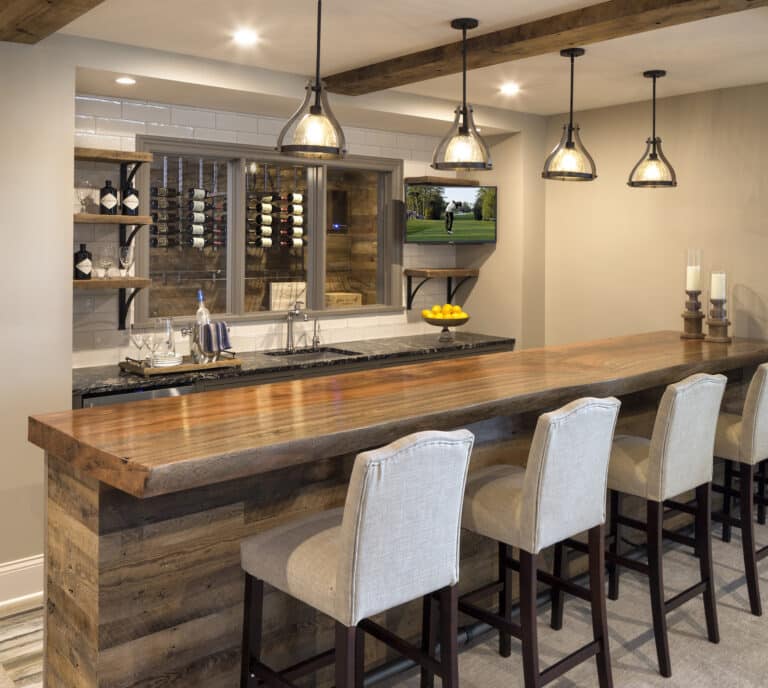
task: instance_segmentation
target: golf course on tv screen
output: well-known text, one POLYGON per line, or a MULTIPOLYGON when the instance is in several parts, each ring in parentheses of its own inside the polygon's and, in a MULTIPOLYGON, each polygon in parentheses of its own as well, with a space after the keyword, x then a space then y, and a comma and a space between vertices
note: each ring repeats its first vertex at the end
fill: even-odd
POLYGON ((423 184, 414 184, 406 186, 406 243, 492 243, 496 241, 497 193, 496 187, 439 186, 423 184))

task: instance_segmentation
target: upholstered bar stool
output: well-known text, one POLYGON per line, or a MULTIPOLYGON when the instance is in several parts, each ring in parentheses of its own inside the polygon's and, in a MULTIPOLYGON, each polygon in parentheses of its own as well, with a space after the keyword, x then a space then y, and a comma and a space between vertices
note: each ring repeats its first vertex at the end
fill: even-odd
POLYGON ((605 599, 603 525, 605 521, 606 478, 612 438, 620 404, 616 399, 585 398, 571 403, 538 419, 526 467, 498 465, 482 469, 469 477, 462 524, 464 528, 499 542, 499 581, 461 597, 460 610, 500 630, 500 655, 511 655, 510 636, 521 638, 525 687, 536 688, 546 685, 583 661, 596 657, 600 688, 612 687, 605 599), (546 670, 540 671, 537 640, 537 578, 560 591, 568 592, 591 602, 594 640, 546 670), (590 579, 589 590, 536 569, 539 555, 543 549, 584 531, 589 531, 590 579), (511 614, 512 588, 511 572, 514 568, 520 572, 520 621, 514 624, 511 614), (495 614, 476 605, 471 601, 497 591, 499 595, 499 612, 495 614), (511 547, 520 549, 519 563, 511 559, 511 547))
POLYGON ((714 455, 726 462, 724 488, 713 487, 718 491, 723 490, 723 507, 720 513, 714 512, 713 519, 723 523, 723 541, 730 541, 730 531, 732 526, 740 528, 742 533, 742 547, 751 612, 757 616, 762 616, 762 609, 756 563, 768 555, 768 546, 756 551, 754 531, 754 483, 757 477, 760 485, 760 501, 762 521, 764 522, 764 495, 763 484, 768 453, 768 364, 763 364, 757 368, 749 386, 742 415, 721 412, 718 422, 714 455), (731 513, 731 499, 734 495, 738 497, 740 505, 740 518, 732 518, 731 513), (733 464, 739 464, 739 492, 733 490, 733 464), (759 467, 760 473, 755 475, 759 467))
POLYGON ((719 636, 713 576, 711 540, 711 487, 713 464, 711 457, 719 409, 726 383, 725 376, 698 374, 667 387, 662 397, 655 421, 651 439, 620 434, 614 440, 609 469, 608 484, 611 493, 611 550, 609 554, 610 599, 619 599, 619 566, 625 566, 649 576, 653 624, 660 674, 667 677, 671 675, 666 615, 694 597, 703 594, 708 638, 713 643, 719 642, 719 636), (693 547, 699 560, 701 582, 665 601, 662 564, 662 536, 693 547), (644 530, 647 535, 648 564, 620 556, 618 525, 644 530), (664 504, 671 509, 695 513, 695 539, 663 529, 664 504), (647 522, 643 523, 621 515, 619 494, 638 497, 646 501, 647 522), (667 500, 696 489, 696 507, 667 500))
POLYGON ((277 688, 291 688, 293 680, 334 662, 337 688, 361 688, 363 679, 363 630, 440 676, 446 688, 458 687, 456 585, 459 578, 459 539, 462 508, 468 465, 474 438, 471 432, 461 430, 454 432, 420 432, 381 448, 356 456, 344 508, 310 515, 246 539, 241 546, 242 565, 246 573, 241 686, 255 685, 256 680, 277 688), (336 649, 278 672, 261 662, 262 603, 265 582, 335 619, 336 625, 336 649), (367 618, 439 590, 442 652, 440 662, 367 618))

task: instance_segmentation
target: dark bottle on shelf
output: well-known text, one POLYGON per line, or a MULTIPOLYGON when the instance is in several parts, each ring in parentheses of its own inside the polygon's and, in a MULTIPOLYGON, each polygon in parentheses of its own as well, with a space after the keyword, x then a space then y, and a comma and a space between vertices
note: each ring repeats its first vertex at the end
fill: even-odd
POLYGON ((178 191, 176 189, 168 187, 151 187, 150 191, 150 195, 154 197, 175 197, 178 195, 178 191))
POLYGON ((166 211, 159 211, 151 214, 152 219, 154 223, 175 223, 179 221, 179 216, 174 213, 170 213, 166 211))
POLYGON ((170 210, 177 211, 179 207, 178 201, 174 198, 164 198, 158 197, 150 200, 150 206, 152 210, 170 210))
POLYGON ((192 188, 188 190, 188 197, 193 200, 197 201, 201 201, 205 199, 208 195, 207 190, 203 188, 192 188))
POLYGON ((92 277, 92 255, 86 248, 86 244, 80 244, 80 250, 74 253, 74 280, 90 280, 92 277))
POLYGON ((247 246, 256 247, 267 248, 272 247, 273 243, 272 239, 269 237, 256 237, 246 241, 247 246))
POLYGON ((135 216, 139 214, 139 197, 137 189, 129 185, 124 188, 122 192, 122 214, 131 216, 135 216))
POLYGON ((112 185, 111 181, 107 180, 104 187, 100 191, 100 213, 106 215, 114 215, 118 214, 118 201, 117 190, 112 185))

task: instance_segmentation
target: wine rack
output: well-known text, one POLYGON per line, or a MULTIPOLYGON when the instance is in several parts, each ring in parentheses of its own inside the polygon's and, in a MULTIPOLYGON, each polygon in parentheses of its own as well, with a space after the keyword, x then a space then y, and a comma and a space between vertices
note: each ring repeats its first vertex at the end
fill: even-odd
MULTIPOLYGON (((75 162, 82 162, 115 164, 119 165, 121 191, 131 184, 140 166, 153 161, 153 154, 146 152, 129 152, 113 150, 76 147, 74 153, 75 162)), ((150 280, 139 278, 123 278, 119 279, 97 279, 74 281, 74 287, 80 289, 118 289, 118 330, 125 330, 128 312, 131 304, 141 289, 150 286, 150 280)), ((144 215, 106 215, 90 213, 74 213, 73 224, 106 224, 119 226, 119 246, 124 247, 130 245, 139 230, 151 222, 151 217, 144 215)))

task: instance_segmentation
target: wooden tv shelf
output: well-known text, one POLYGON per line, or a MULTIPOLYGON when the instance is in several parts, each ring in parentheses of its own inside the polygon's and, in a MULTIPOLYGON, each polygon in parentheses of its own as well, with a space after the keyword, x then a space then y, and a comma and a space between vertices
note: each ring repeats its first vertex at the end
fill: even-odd
POLYGON ((149 278, 129 277, 113 277, 111 278, 93 278, 89 280, 73 280, 73 287, 77 289, 91 290, 108 289, 139 289, 149 287, 153 281, 149 278))
POLYGON ((457 292, 460 286, 470 278, 477 278, 479 275, 479 269, 475 268, 408 268, 403 271, 407 279, 407 310, 412 309, 414 297, 420 288, 428 281, 433 278, 446 279, 446 303, 451 303, 457 292), (413 288, 413 278, 420 278, 422 281, 413 288), (453 286, 453 279, 458 279, 457 285, 453 286))
POLYGON ((153 162, 153 154, 148 152, 121 151, 117 150, 75 147, 74 152, 75 161, 99 162, 108 163, 135 164, 149 162, 153 162))
POLYGON ((141 215, 105 215, 97 213, 75 213, 73 219, 74 224, 104 224, 127 225, 145 225, 152 224, 152 220, 151 216, 141 215))
POLYGON ((404 179, 405 184, 418 184, 440 186, 455 186, 476 187, 481 185, 479 180, 475 179, 444 177, 425 176, 420 177, 409 177, 404 179))

